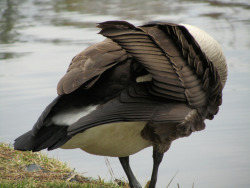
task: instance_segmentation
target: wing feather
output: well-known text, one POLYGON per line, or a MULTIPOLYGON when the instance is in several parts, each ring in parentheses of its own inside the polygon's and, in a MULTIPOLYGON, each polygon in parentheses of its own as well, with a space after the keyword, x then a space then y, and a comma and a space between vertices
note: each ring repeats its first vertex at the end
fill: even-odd
POLYGON ((129 58, 127 53, 118 45, 111 40, 107 39, 102 42, 93 45, 88 48, 73 58, 73 59, 68 69, 66 74, 62 77, 58 84, 57 91, 59 95, 68 94, 74 91, 80 87, 84 87, 85 89, 89 89, 98 79, 102 73, 119 63, 124 61, 129 58))
POLYGON ((140 27, 136 27, 130 24, 125 24, 124 22, 114 23, 110 22, 103 22, 98 26, 102 29, 100 33, 116 42, 134 58, 145 67, 146 70, 152 75, 153 79, 151 87, 148 86, 150 94, 173 100, 186 102, 191 108, 197 109, 197 110, 201 116, 211 119, 218 110, 218 107, 221 103, 221 97, 222 87, 217 71, 200 48, 198 44, 185 27, 180 25, 167 23, 159 23, 144 25, 140 27), (143 48, 139 48, 144 44, 150 44, 143 48), (139 37, 139 41, 135 39, 139 37), (133 45, 136 41, 137 45, 133 45), (134 37, 127 37, 130 35, 134 37), (209 110, 211 109, 217 109, 217 110, 209 110))
POLYGON ((70 137, 78 133, 85 131, 86 129, 100 125, 107 124, 115 122, 149 121, 153 123, 175 123, 177 124, 183 122, 188 113, 192 110, 186 104, 173 102, 168 103, 164 103, 151 96, 146 89, 146 85, 140 84, 138 85, 130 86, 128 90, 124 91, 121 96, 102 105, 94 111, 86 116, 80 119, 75 123, 70 126, 68 130, 70 137), (176 110, 176 109, 178 109, 178 114, 176 110))

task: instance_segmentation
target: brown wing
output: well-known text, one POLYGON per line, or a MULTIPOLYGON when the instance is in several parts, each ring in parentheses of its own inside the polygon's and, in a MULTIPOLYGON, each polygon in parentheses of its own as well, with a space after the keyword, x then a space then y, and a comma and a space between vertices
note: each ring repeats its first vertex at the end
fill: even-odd
POLYGON ((183 122, 185 118, 190 112, 192 109, 188 107, 185 103, 176 102, 172 101, 167 101, 159 100, 159 97, 153 97, 148 93, 147 88, 147 84, 141 83, 129 87, 121 93, 121 96, 109 101, 98 108, 94 111, 87 115, 83 117, 69 127, 68 132, 69 135, 72 136, 89 128, 101 125, 108 124, 116 122, 137 122, 142 121, 149 122, 152 124, 179 124, 183 122))
POLYGON ((169 24, 165 23, 145 25, 140 27, 136 27, 126 22, 121 22, 116 21, 112 22, 105 22, 98 25, 102 29, 100 33, 116 42, 134 58, 145 67, 146 70, 151 74, 153 78, 149 92, 154 95, 173 100, 186 102, 191 108, 195 108, 202 117, 212 119, 214 115, 218 112, 218 107, 221 103, 221 94, 222 88, 217 71, 202 51, 197 43, 190 33, 182 26, 174 24, 169 24))
POLYGON ((89 47, 74 57, 68 69, 66 74, 60 80, 57 87, 57 91, 59 95, 68 94, 74 91, 81 86, 85 88, 85 89, 89 89, 98 79, 102 73, 114 66, 118 63, 124 61, 129 58, 125 50, 121 48, 118 44, 109 39, 107 39, 102 42, 93 45, 89 47))

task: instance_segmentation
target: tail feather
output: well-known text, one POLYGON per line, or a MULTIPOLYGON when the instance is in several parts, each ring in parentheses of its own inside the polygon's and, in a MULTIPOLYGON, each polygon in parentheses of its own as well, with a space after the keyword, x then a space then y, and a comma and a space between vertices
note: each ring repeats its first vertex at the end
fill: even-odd
POLYGON ((14 149, 24 151, 33 151, 33 152, 48 148, 46 149, 50 150, 55 149, 61 146, 69 140, 72 137, 67 135, 67 130, 68 126, 63 126, 54 125, 47 127, 43 127, 37 132, 35 136, 32 134, 32 130, 22 135, 16 139, 14 145, 14 149))
POLYGON ((16 139, 15 138, 14 149, 24 151, 39 151, 46 148, 49 150, 55 149, 61 146, 71 138, 71 137, 67 135, 67 132, 68 126, 61 126, 53 124, 50 119, 53 114, 59 109, 55 109, 58 104, 62 103, 62 96, 58 96, 48 105, 38 119, 34 126, 32 130, 22 135, 16 139))
POLYGON ((28 151, 32 150, 34 143, 32 140, 32 130, 31 130, 26 133, 15 139, 14 148, 14 149, 23 151, 27 151, 28 149, 28 151))

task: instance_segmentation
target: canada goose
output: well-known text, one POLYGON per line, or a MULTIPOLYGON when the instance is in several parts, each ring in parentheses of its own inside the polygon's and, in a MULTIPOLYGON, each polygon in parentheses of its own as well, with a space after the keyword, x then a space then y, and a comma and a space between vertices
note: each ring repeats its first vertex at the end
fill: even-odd
POLYGON ((107 39, 89 47, 74 57, 66 73, 59 82, 57 88, 58 95, 45 109, 32 129, 15 140, 14 146, 16 150, 25 150, 38 151, 46 148, 50 150, 58 148, 68 149, 79 148, 91 154, 118 157, 127 176, 131 187, 137 188, 142 187, 134 176, 129 164, 129 156, 149 146, 153 146, 153 169, 149 187, 152 188, 156 186, 158 168, 162 160, 164 154, 169 148, 172 141, 178 138, 188 136, 193 132, 203 130, 205 126, 204 119, 212 119, 217 113, 222 102, 222 91, 227 78, 227 66, 225 58, 219 44, 205 32, 191 25, 154 22, 138 27, 124 21, 107 21, 99 24, 100 32, 107 39))

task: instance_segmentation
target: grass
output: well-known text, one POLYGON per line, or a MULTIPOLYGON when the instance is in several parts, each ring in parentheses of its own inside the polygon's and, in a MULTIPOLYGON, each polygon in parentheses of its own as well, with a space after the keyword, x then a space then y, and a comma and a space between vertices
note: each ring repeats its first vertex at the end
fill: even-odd
MULTIPOLYGON (((40 152, 36 152, 34 153, 29 151, 23 152, 14 150, 12 146, 0 142, 0 188, 27 188, 25 187, 32 188, 38 187, 45 188, 98 188, 129 188, 128 184, 114 178, 116 183, 110 182, 104 182, 104 180, 100 178, 97 180, 77 174, 76 172, 68 167, 67 164, 57 160, 53 158, 50 158, 46 155, 40 152), (34 172, 27 171, 27 165, 35 164, 41 167, 41 170, 33 171, 34 172)), ((177 171, 166 187, 168 188, 179 171, 177 171)), ((109 171, 112 171, 109 166, 110 165, 108 161, 106 161, 107 166, 109 167, 109 171)), ((177 188, 181 188, 179 184, 177 184, 177 188)), ((194 188, 194 183, 191 187, 194 188)))
POLYGON ((114 188, 118 187, 120 188, 125 187, 129 187, 126 183, 123 187, 122 184, 118 185, 114 183, 110 182, 104 182, 102 179, 96 180, 78 174, 68 167, 67 164, 52 158, 49 158, 44 154, 40 152, 33 153, 28 151, 24 152, 15 150, 9 145, 0 142, 0 188, 15 187, 21 188, 26 187, 40 187, 67 188, 71 187, 80 188, 114 188), (41 167, 41 169, 33 172, 27 171, 27 165, 31 164, 35 164, 41 167))

